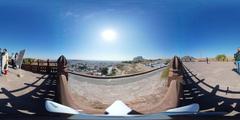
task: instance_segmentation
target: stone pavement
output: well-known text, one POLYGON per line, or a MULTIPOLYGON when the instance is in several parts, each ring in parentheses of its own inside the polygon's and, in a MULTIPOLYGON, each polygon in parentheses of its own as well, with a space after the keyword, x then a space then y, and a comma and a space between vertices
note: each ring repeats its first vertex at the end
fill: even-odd
POLYGON ((233 62, 212 62, 209 64, 204 63, 206 62, 185 62, 184 64, 185 66, 184 75, 183 77, 185 82, 183 88, 183 97, 179 99, 181 100, 181 105, 185 105, 193 103, 199 103, 200 105, 200 109, 203 113, 205 111, 226 112, 228 116, 239 115, 240 111, 240 76, 237 72, 236 74, 234 67, 235 67, 233 62))
MULTIPOLYGON (((218 86, 219 86, 218 90, 219 89, 223 91, 218 91, 217 90, 216 95, 225 97, 230 98, 240 98, 240 80, 240 75, 236 72, 235 71, 235 66, 233 62, 212 62, 209 64, 204 63, 206 62, 187 62, 183 64, 190 70, 190 71, 193 75, 197 75, 195 76, 202 81, 198 85, 202 87, 209 92, 211 92, 212 88, 218 86), (239 92, 239 93, 231 93, 231 91, 238 92, 239 92)), ((193 81, 197 81, 196 78, 193 77, 193 81)))
POLYGON ((9 70, 9 74, 0 76, 0 114, 15 114, 13 115, 20 114, 48 114, 45 109, 44 106, 45 99, 56 100, 56 81, 54 77, 55 76, 48 75, 44 75, 30 72, 22 70, 15 70, 10 68, 9 70), (19 77, 16 75, 20 73, 24 76, 19 77))
POLYGON ((167 90, 166 83, 166 79, 160 79, 162 72, 165 68, 159 70, 141 75, 134 76, 130 77, 119 78, 113 79, 100 79, 88 78, 80 76, 74 75, 69 75, 69 87, 71 92, 79 102, 83 111, 87 113, 103 113, 105 109, 109 106, 116 100, 121 100, 133 109, 145 114, 148 113, 154 113, 159 112, 157 108, 159 106, 160 102, 165 94, 167 90))

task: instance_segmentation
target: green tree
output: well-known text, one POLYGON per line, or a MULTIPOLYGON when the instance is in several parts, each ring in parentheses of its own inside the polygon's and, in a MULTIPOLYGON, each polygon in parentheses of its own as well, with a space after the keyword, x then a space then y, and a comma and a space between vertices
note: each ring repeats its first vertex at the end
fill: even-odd
POLYGON ((108 68, 106 67, 100 69, 102 75, 107 75, 108 73, 108 68))
POLYGON ((82 70, 86 70, 87 68, 87 66, 85 65, 81 65, 83 66, 79 66, 78 69, 82 70))
POLYGON ((115 76, 116 75, 116 71, 118 71, 114 68, 115 69, 112 69, 110 76, 115 76))
POLYGON ((217 61, 223 61, 227 58, 225 54, 220 54, 216 56, 217 61))
POLYGON ((24 58, 23 60, 23 64, 30 64, 34 62, 36 60, 32 58, 24 58))

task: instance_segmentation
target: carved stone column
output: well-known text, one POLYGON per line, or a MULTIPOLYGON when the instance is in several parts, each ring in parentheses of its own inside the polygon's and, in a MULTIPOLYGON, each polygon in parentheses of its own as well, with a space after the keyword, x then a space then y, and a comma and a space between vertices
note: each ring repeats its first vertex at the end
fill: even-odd
POLYGON ((66 60, 65 56, 61 55, 58 59, 57 61, 58 71, 58 75, 65 75, 68 80, 68 75, 67 66, 68 62, 67 64, 67 58, 66 60))

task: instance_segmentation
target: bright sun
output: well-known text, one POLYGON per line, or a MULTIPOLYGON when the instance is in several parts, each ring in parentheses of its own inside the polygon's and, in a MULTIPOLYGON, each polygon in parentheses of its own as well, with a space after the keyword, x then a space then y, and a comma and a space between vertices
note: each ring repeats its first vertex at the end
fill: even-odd
POLYGON ((112 41, 116 40, 117 34, 114 30, 108 29, 109 30, 104 30, 101 35, 102 35, 103 39, 106 41, 112 41))

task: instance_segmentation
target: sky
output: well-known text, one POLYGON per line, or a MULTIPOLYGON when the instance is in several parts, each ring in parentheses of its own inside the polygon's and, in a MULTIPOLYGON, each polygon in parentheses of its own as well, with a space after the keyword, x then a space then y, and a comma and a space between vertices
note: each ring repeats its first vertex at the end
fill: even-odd
POLYGON ((10 54, 26 48, 26 57, 46 59, 57 59, 60 55, 64 55, 68 59, 103 60, 130 60, 136 56, 142 56, 146 58, 170 58, 175 55, 182 56, 189 55, 195 57, 213 57, 219 54, 225 54, 228 56, 233 56, 240 44, 240 0, 234 0, 229 1, 225 0, 180 0, 123 0, 121 1, 113 0, 37 0, 0 0, 0 48, 7 48, 10 54), (112 30, 116 35, 114 40, 109 41, 101 35, 105 30, 112 30))

